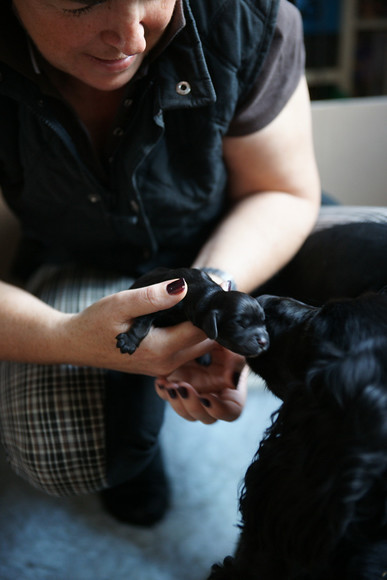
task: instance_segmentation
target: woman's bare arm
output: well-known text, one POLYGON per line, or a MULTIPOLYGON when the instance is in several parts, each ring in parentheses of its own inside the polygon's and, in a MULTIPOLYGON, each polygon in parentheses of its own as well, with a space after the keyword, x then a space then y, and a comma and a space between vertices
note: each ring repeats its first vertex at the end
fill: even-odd
POLYGON ((309 96, 304 77, 292 97, 277 118, 261 131, 242 137, 227 137, 224 142, 224 156, 229 174, 229 190, 232 206, 228 215, 202 249, 194 263, 198 267, 216 267, 232 274, 241 290, 250 291, 278 271, 297 251, 309 233, 316 219, 320 201, 320 183, 314 155, 309 96))
POLYGON ((68 364, 92 366, 148 375, 168 374, 186 362, 199 356, 210 349, 212 344, 200 330, 188 323, 165 329, 153 328, 137 352, 130 356, 122 354, 116 347, 116 335, 128 329, 134 317, 174 306, 178 302, 186 295, 186 287, 177 295, 168 295, 166 282, 135 290, 128 290, 105 297, 78 314, 66 314, 54 309, 24 290, 0 281, 0 358, 4 360, 48 364, 68 363, 68 364))

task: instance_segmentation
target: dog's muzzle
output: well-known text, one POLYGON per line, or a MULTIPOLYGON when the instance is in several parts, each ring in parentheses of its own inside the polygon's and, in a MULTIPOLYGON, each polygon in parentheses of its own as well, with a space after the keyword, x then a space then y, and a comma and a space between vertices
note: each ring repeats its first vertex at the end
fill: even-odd
POLYGON ((264 329, 259 329, 253 338, 252 345, 251 353, 244 355, 248 357, 253 357, 258 356, 269 348, 270 342, 269 336, 268 332, 264 329))

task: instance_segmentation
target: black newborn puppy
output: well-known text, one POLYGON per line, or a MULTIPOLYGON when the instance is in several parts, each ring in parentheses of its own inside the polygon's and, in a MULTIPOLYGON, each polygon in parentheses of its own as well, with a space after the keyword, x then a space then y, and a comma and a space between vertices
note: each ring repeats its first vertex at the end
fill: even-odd
POLYGON ((160 327, 171 326, 187 320, 204 331, 210 339, 215 340, 224 347, 243 356, 252 357, 259 355, 268 348, 269 339, 265 326, 265 317, 263 309, 255 298, 241 292, 235 291, 226 292, 204 272, 198 269, 185 268, 177 269, 158 268, 142 276, 130 288, 138 288, 173 279, 184 278, 189 288, 184 299, 171 309, 137 317, 127 333, 122 333, 117 336, 117 347, 124 353, 133 354, 138 346, 148 333, 152 325, 160 327))
POLYGON ((224 565, 214 565, 210 580, 372 580, 387 578, 387 294, 369 293, 357 298, 333 300, 321 307, 315 307, 287 298, 265 295, 259 300, 265 310, 271 348, 259 357, 248 361, 251 368, 265 379, 269 388, 284 401, 273 419, 246 474, 240 505, 242 520, 239 543, 234 557, 225 559, 224 565))

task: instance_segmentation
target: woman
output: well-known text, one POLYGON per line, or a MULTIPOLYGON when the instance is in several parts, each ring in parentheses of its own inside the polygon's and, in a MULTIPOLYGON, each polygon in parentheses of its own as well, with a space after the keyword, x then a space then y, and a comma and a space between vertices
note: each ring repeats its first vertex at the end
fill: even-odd
MULTIPOLYGON (((166 399, 183 418, 210 423, 218 419, 233 420, 240 414, 245 398, 245 380, 236 381, 243 365, 241 358, 215 346, 188 323, 169 329, 154 329, 132 358, 118 353, 113 337, 128 328, 132 317, 172 303, 162 286, 149 290, 125 291, 136 277, 157 265, 176 267, 183 265, 207 269, 218 283, 233 278, 239 289, 248 292, 270 277, 296 252, 312 228, 319 208, 320 188, 313 151, 308 93, 303 71, 302 25, 297 10, 286 1, 255 0, 251 4, 222 0, 17 0, 1 3, 0 76, 0 182, 6 201, 20 219, 23 235, 17 270, 27 289, 0 284, 0 355, 3 362, 1 385, 2 438, 14 469, 36 486, 57 495, 103 490, 104 505, 117 517, 130 523, 151 524, 161 518, 168 505, 168 486, 157 441, 166 399), (213 363, 201 368, 194 358, 211 350, 213 363), (152 376, 158 378, 155 397, 152 376)), ((171 281, 173 302, 184 296, 184 281, 171 281)))

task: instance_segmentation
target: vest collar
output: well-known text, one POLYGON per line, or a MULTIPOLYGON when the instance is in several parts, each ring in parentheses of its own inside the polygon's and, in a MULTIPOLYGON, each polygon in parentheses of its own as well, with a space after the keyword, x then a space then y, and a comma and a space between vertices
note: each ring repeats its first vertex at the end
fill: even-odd
POLYGON ((0 61, 4 63, 21 74, 30 79, 36 81, 39 75, 35 71, 31 60, 30 49, 28 45, 27 37, 14 14, 8 2, 0 2, 0 21, 2 24, 0 39, 0 61))
POLYGON ((159 106, 164 110, 204 106, 216 102, 216 95, 210 74, 208 70, 202 44, 198 32, 194 18, 188 0, 184 0, 184 12, 186 23, 184 27, 176 36, 173 41, 155 63, 157 70, 157 80, 159 91, 159 106))

